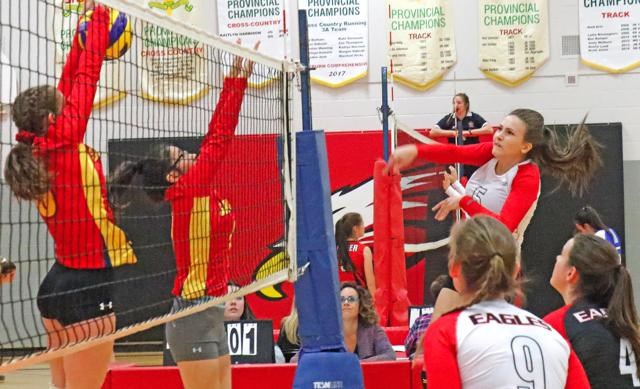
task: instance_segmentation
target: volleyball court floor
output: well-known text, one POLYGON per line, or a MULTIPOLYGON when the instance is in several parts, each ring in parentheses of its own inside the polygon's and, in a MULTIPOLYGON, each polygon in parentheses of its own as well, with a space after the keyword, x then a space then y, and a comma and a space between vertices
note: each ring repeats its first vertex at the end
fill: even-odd
MULTIPOLYGON (((50 383, 50 373, 48 363, 36 364, 20 370, 5 374, 5 380, 0 383, 0 389, 39 389, 48 388, 50 383)), ((116 362, 127 362, 134 363, 139 366, 162 365, 162 353, 158 352, 146 352, 134 353, 129 352, 125 353, 116 353, 116 362)))

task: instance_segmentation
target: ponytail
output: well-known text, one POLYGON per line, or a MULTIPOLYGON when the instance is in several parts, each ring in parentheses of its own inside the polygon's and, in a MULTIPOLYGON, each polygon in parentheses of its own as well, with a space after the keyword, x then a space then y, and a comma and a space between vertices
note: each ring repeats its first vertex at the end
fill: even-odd
POLYGON ((534 145, 527 156, 539 165, 543 173, 548 174, 559 180, 559 185, 567 185, 573 195, 582 195, 598 168, 602 166, 602 160, 600 154, 602 147, 591 135, 585 123, 587 117, 585 116, 582 121, 576 128, 568 130, 567 136, 562 138, 554 131, 544 126, 544 119, 540 113, 529 109, 517 109, 508 114, 517 117, 526 124, 527 130, 524 140, 534 145))
POLYGON ((515 289, 513 275, 507 272, 502 256, 498 253, 494 253, 488 261, 488 268, 483 275, 478 281, 477 290, 469 306, 480 302, 486 300, 497 298, 507 292, 515 289))
POLYGON ((637 372, 640 372, 640 345, 639 322, 634 300, 632 283, 630 275, 626 268, 619 264, 619 256, 615 248, 607 241, 594 235, 576 234, 573 238, 573 245, 569 254, 569 265, 574 266, 580 276, 576 291, 580 298, 602 307, 607 307, 607 316, 604 320, 605 326, 618 337, 627 339, 630 343, 636 356, 637 372))
POLYGON ((353 233, 353 228, 363 223, 363 220, 360 214, 351 212, 344 215, 341 219, 336 222, 335 229, 335 238, 337 247, 338 263, 344 270, 355 274, 356 269, 349 255, 349 239, 353 233))
POLYGON ((637 312, 634 302, 633 290, 631 277, 627 269, 623 265, 618 265, 615 271, 615 285, 607 309, 607 317, 605 323, 618 337, 627 339, 631 345, 636 358, 636 372, 640 372, 640 341, 639 324, 637 312))
POLYGON ((51 188, 51 182, 52 176, 43 160, 33 154, 33 146, 30 144, 19 142, 10 150, 5 163, 4 174, 5 179, 14 195, 19 199, 31 201, 41 199, 51 188))
POLYGON ((11 109, 11 116, 14 123, 19 130, 16 139, 17 143, 8 154, 4 170, 4 177, 16 197, 20 199, 29 201, 38 200, 50 190, 52 176, 48 169, 45 161, 34 154, 32 145, 36 136, 42 136, 46 133, 47 117, 51 114, 57 114, 59 109, 58 92, 54 87, 46 85, 30 88, 20 93, 15 99, 11 109))
POLYGON ((355 266, 352 261, 349 255, 349 245, 348 241, 349 235, 346 230, 345 225, 344 217, 337 221, 335 227, 335 238, 337 247, 337 251, 338 263, 341 268, 348 272, 355 272, 355 266))
POLYGON ((460 264, 462 276, 469 289, 475 292, 473 298, 467 306, 486 300, 509 296, 516 292, 516 282, 514 278, 516 267, 517 245, 510 231, 500 222, 492 217, 484 216, 474 216, 476 217, 460 221, 454 225, 451 233, 450 250, 449 257, 455 262, 460 264))
POLYGON ((109 175, 108 182, 108 196, 111 203, 115 208, 119 209, 126 208, 130 203, 123 201, 124 194, 129 188, 134 177, 140 170, 140 162, 125 161, 115 168, 113 172, 109 175))
POLYGON ((170 185, 166 178, 173 165, 167 160, 152 158, 147 158, 136 162, 127 161, 120 164, 109 177, 108 182, 108 187, 109 199, 116 208, 126 208, 129 204, 124 199, 124 195, 129 189, 133 187, 132 182, 135 176, 139 174, 142 175, 142 188, 149 197, 154 201, 159 202, 164 200, 166 191, 170 185))

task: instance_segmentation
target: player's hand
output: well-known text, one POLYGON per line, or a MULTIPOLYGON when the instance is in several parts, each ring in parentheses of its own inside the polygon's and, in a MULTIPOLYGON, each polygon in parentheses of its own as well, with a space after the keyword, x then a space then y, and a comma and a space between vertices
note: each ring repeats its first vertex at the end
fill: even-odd
POLYGON ((400 170, 410 165, 416 159, 418 154, 417 147, 414 145, 405 145, 397 148, 392 154, 389 158, 386 166, 383 170, 383 174, 388 175, 390 171, 395 174, 400 170))
POLYGON ((453 196, 443 200, 437 204, 432 208, 432 211, 436 212, 435 219, 439 221, 443 221, 449 214, 449 213, 458 209, 460 200, 461 200, 462 196, 453 196))
POLYGON ((455 168, 452 166, 448 166, 448 172, 446 168, 444 172, 443 173, 444 176, 443 181, 443 189, 446 191, 449 187, 450 186, 457 181, 458 177, 455 168))
MULTIPOLYGON (((239 75, 242 68, 243 57, 238 56, 234 56, 233 65, 232 63, 231 69, 228 75, 228 77, 233 78, 237 78, 239 75)), ((238 38, 235 43, 239 45, 241 45, 241 40, 242 39, 238 38)))
MULTIPOLYGON (((244 64, 240 77, 248 78, 252 75, 254 66, 254 61, 247 59, 245 59, 244 64)), ((258 51, 259 47, 260 47, 261 41, 257 41, 254 46, 253 49, 254 51, 258 51)))
POLYGON ((95 4, 94 0, 84 0, 84 12, 92 11, 94 9, 95 5, 95 4))
MULTIPOLYGON (((253 61, 244 58, 240 56, 235 56, 233 64, 230 72, 228 76, 232 78, 246 78, 250 77, 253 71, 254 63, 253 61)), ((257 51, 262 41, 257 41, 253 49, 257 51)), ((241 45, 241 40, 239 37, 236 41, 236 44, 241 45)))

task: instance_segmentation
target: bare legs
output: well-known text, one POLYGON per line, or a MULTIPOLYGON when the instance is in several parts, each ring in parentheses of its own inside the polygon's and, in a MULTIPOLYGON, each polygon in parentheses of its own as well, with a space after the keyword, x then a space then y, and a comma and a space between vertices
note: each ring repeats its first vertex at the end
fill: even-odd
MULTIPOLYGON (((100 389, 103 383, 112 356, 113 342, 101 343, 93 347, 50 361, 52 383, 56 388, 75 389, 100 389)), ((115 329, 115 315, 112 314, 64 326, 57 320, 43 318, 43 323, 48 335, 48 344, 50 349, 58 349, 93 337, 97 337, 112 333, 115 329)))

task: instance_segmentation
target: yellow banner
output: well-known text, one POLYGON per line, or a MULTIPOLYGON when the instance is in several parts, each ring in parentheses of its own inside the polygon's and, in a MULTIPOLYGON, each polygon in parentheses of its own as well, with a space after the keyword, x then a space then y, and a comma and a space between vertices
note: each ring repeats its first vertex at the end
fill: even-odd
POLYGON ((522 83, 532 76, 535 72, 549 57, 549 37, 548 4, 547 0, 479 0, 479 67, 487 77, 508 86, 514 87, 522 83))
MULTIPOLYGON (((164 103, 184 104, 200 98, 208 91, 207 84, 208 74, 203 56, 205 47, 202 43, 175 33, 163 28, 143 22, 137 34, 141 36, 140 46, 136 48, 142 64, 140 79, 143 96, 148 99, 164 103)), ((199 29, 211 32, 213 23, 210 22, 212 1, 202 0, 158 0, 154 1, 143 1, 149 10, 178 20, 182 23, 190 24, 199 29)))
POLYGON ((450 0, 388 0, 388 25, 390 68, 395 80, 417 90, 426 90, 437 84, 456 61, 456 52, 452 9, 450 0))
POLYGON ((355 81, 366 76, 368 69, 368 0, 299 0, 299 9, 307 9, 308 21, 309 53, 310 66, 315 69, 311 72, 311 81, 329 87, 338 88, 355 81))
POLYGON ((640 66, 640 2, 630 2, 623 4, 616 4, 611 2, 598 0, 579 1, 580 39, 580 52, 582 62, 587 65, 596 69, 612 73, 623 73, 640 66))

